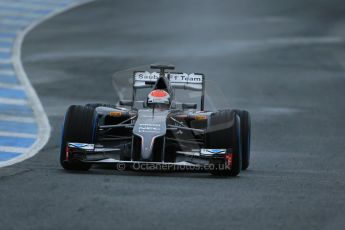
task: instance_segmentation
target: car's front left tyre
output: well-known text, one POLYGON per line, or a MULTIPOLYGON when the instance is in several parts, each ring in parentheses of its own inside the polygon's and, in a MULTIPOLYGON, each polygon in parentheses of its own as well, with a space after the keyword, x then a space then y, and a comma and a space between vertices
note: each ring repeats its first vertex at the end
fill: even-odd
POLYGON ((69 142, 82 143, 94 143, 97 123, 97 116, 95 110, 95 108, 87 106, 72 105, 68 109, 65 116, 63 128, 62 132, 62 136, 60 154, 60 163, 63 168, 67 170, 81 170, 85 171, 90 169, 91 165, 80 161, 79 159, 72 159, 67 152, 67 145, 69 142))
POLYGON ((223 159, 216 159, 211 163, 216 167, 210 171, 213 175, 224 176, 236 176, 240 173, 242 164, 241 137, 240 122, 240 118, 236 112, 231 110, 223 110, 212 114, 210 117, 208 127, 206 131, 206 148, 211 149, 225 149, 228 151, 227 156, 231 156, 231 163, 230 168, 225 166, 228 166, 225 158, 223 159))
POLYGON ((249 112, 244 110, 233 110, 240 116, 241 136, 242 144, 241 142, 242 150, 242 170, 246 170, 249 166, 250 162, 250 157, 251 137, 251 120, 249 112))

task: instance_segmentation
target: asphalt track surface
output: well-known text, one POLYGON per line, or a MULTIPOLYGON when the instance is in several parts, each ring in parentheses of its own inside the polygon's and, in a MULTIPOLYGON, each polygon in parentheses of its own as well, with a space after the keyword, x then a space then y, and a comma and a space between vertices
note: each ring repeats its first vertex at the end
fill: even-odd
POLYGON ((344 63, 345 7, 342 1, 279 1, 275 0, 253 1, 121 1, 108 0, 91 3, 65 13, 44 23, 29 34, 24 42, 23 53, 24 66, 48 114, 53 131, 49 144, 35 157, 22 163, 0 169, 0 229, 240 229, 343 229, 345 225, 345 153, 344 63), (115 102, 116 97, 111 84, 111 76, 115 71, 157 61, 167 61, 176 65, 181 70, 203 72, 216 83, 232 107, 248 109, 252 114, 253 124, 252 159, 250 169, 236 178, 216 178, 206 174, 117 172, 112 170, 94 169, 86 173, 67 173, 58 164, 59 141, 64 112, 69 104, 82 104, 92 101, 115 102))

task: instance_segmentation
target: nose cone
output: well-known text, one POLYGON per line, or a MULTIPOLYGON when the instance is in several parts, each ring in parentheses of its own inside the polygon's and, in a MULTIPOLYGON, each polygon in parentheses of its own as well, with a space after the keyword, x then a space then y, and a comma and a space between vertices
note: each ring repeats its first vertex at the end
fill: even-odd
POLYGON ((153 161, 153 147, 155 144, 155 139, 159 137, 157 136, 146 135, 145 138, 141 137, 142 146, 141 149, 141 161, 153 161))
MULTIPOLYGON (((155 141, 161 136, 165 136, 166 132, 166 121, 169 111, 161 111, 155 110, 154 113, 152 109, 148 109, 146 110, 140 110, 138 113, 138 118, 135 125, 133 130, 133 134, 141 138, 141 154, 140 159, 143 161, 153 161, 153 149, 155 144, 159 144, 155 141)), ((160 150, 161 149, 165 146, 161 146, 160 150)))

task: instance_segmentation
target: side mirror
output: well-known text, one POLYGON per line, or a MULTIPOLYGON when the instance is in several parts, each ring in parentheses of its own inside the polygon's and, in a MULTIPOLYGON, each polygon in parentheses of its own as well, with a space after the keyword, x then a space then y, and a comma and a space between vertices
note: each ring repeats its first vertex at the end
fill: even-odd
POLYGON ((182 103, 182 107, 183 111, 185 109, 197 109, 197 104, 195 103, 182 103))
POLYGON ((119 103, 119 105, 124 106, 133 106, 134 102, 133 104, 133 101, 129 100, 120 100, 119 103))

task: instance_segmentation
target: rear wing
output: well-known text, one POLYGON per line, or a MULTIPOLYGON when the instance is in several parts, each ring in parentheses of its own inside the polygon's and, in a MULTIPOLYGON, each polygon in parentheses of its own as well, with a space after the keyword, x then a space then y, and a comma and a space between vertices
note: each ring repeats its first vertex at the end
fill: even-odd
MULTIPOLYGON (((165 73, 165 76, 169 79, 170 85, 174 88, 193 90, 199 91, 203 91, 204 89, 205 83, 204 85, 205 78, 203 74, 195 73, 190 73, 192 74, 183 73, 172 72, 168 73, 165 73)), ((134 83, 133 87, 136 88, 148 88, 155 84, 160 75, 160 74, 156 72, 140 71, 135 71, 134 74, 134 83)))
MULTIPOLYGON (((190 73, 190 74, 178 72, 170 72, 164 74, 169 80, 170 86, 173 88, 189 90, 197 91, 201 91, 201 110, 204 110, 204 106, 205 84, 205 75, 198 73, 190 73)), ((153 86, 156 82, 160 76, 160 73, 156 72, 140 71, 134 71, 133 91, 133 101, 134 99, 135 90, 141 88, 149 88, 153 86)))

